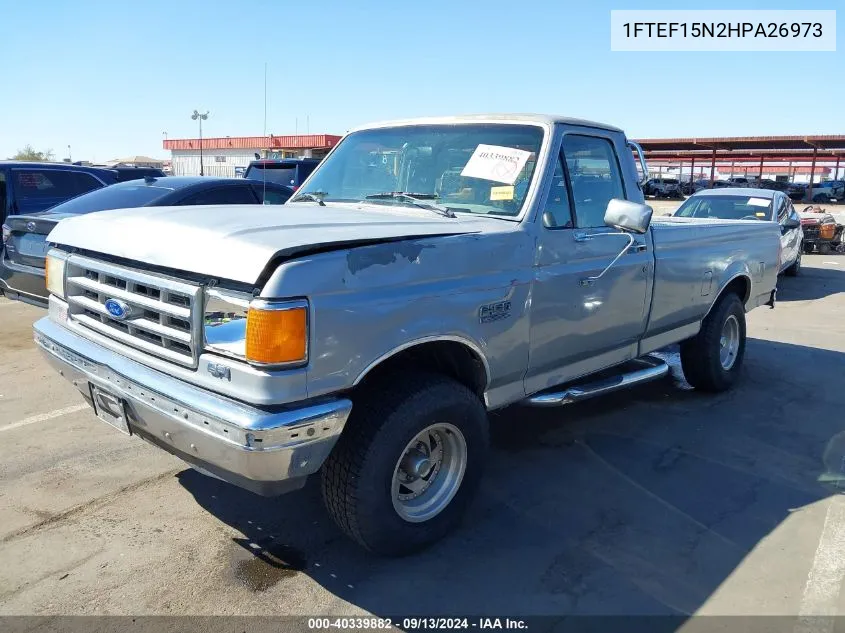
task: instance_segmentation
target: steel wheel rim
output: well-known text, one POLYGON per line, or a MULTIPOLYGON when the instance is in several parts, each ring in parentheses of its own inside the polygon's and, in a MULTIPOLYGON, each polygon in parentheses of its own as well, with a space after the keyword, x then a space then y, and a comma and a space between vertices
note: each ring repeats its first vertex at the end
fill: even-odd
POLYGON ((726 320, 723 326, 720 338, 720 345, 719 349, 720 363, 724 370, 730 370, 735 363, 739 348, 740 334, 739 323, 735 315, 730 315, 726 320))
POLYGON ((403 520, 415 523, 430 520, 444 510, 452 500, 460 487, 467 464, 467 447, 465 438, 456 426, 446 423, 437 423, 429 426, 418 434, 406 445, 395 466, 391 483, 391 496, 394 509, 403 520))

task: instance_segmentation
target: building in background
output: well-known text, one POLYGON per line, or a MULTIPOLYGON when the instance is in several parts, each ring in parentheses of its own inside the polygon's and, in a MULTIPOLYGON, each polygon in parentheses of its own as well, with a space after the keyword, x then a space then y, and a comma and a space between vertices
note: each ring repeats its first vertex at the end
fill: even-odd
POLYGON ((107 162, 105 166, 112 167, 147 167, 159 169, 163 169, 166 160, 154 158, 146 156, 137 155, 127 157, 115 159, 107 162))
MULTIPOLYGON (((204 174, 209 176, 226 177, 242 176, 250 161, 260 158, 310 157, 321 158, 340 140, 340 136, 324 134, 242 137, 215 137, 202 139, 202 161, 204 174)), ((190 139, 167 139, 163 141, 163 148, 171 152, 171 174, 176 175, 200 175, 200 140, 196 138, 190 139)))

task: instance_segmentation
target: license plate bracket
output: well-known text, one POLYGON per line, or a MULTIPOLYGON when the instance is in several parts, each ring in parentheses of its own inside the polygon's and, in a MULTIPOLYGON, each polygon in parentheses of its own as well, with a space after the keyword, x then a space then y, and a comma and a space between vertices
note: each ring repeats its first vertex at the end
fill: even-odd
POLYGON ((93 383, 89 383, 94 410, 98 418, 113 427, 128 435, 132 434, 128 425, 128 421, 126 413, 126 405, 124 400, 107 391, 102 389, 93 383))

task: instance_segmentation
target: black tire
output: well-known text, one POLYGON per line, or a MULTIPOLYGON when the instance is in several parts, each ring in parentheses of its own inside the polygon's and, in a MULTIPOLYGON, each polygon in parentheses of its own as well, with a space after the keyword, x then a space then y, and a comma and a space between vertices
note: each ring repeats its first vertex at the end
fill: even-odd
POLYGON ((803 248, 803 253, 808 254, 812 254, 814 250, 814 245, 811 243, 804 243, 803 248))
POLYGON ((733 292, 721 297, 703 322, 700 332, 694 337, 681 344, 681 362, 685 378, 695 389, 711 392, 721 392, 730 389, 738 378, 744 356, 746 337, 746 329, 744 307, 739 297, 733 292), (720 357, 722 331, 725 324, 732 316, 738 322, 739 345, 731 366, 727 370, 723 367, 720 357))
POLYGON ((405 374, 382 381, 353 397, 353 409, 342 435, 323 467, 321 480, 323 499, 329 513, 343 532, 371 552, 388 556, 399 556, 413 553, 439 540, 455 527, 478 488, 489 444, 488 414, 479 397, 462 384, 441 375, 421 372, 405 374), (445 422, 459 429, 466 443, 466 466, 457 492, 443 510, 425 522, 411 522, 402 518, 394 507, 391 487, 397 463, 409 442, 430 425, 445 422))
POLYGON ((818 249, 820 255, 826 255, 830 253, 832 249, 830 242, 823 242, 818 244, 818 249))
POLYGON ((798 276, 801 270, 801 261, 802 257, 803 245, 799 250, 797 257, 795 262, 784 271, 785 276, 795 277, 798 276))

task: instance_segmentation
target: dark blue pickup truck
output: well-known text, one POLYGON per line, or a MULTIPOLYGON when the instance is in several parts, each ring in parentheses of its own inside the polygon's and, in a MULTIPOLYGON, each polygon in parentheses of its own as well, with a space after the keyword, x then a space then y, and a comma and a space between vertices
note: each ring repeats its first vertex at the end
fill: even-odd
POLYGON ((44 163, 17 161, 0 161, 0 221, 11 215, 19 215, 42 211, 73 197, 117 182, 118 174, 112 170, 60 163, 44 163))

